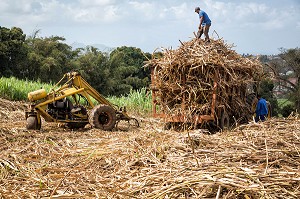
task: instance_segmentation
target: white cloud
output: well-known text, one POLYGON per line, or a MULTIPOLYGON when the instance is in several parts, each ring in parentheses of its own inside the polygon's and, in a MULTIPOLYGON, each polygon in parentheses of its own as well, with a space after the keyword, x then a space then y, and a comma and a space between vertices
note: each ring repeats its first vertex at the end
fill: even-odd
POLYGON ((79 0, 80 5, 78 6, 89 7, 93 7, 97 6, 95 7, 104 6, 113 5, 115 2, 115 0, 79 0))
MULTIPOLYGON (((134 12, 129 14, 132 16, 133 15, 138 15, 142 17, 140 18, 139 19, 139 20, 143 19, 150 20, 154 19, 159 15, 161 19, 161 17, 162 17, 161 12, 157 12, 159 11, 159 9, 155 3, 155 2, 150 3, 148 2, 128 1, 130 2, 128 4, 130 5, 134 12)), ((139 18, 135 18, 137 19, 139 18)))
POLYGON ((0 2, 0 12, 2 13, 6 11, 7 9, 8 11, 9 5, 9 1, 3 1, 5 0, 1 1, 0 2))
POLYGON ((193 10, 194 9, 190 9, 187 5, 186 3, 183 3, 181 4, 180 5, 171 7, 170 10, 172 11, 172 15, 173 15, 178 19, 187 18, 187 16, 191 15, 188 13, 193 13, 194 15, 193 10))
POLYGON ((216 3, 212 4, 211 8, 214 10, 214 14, 217 16, 225 16, 229 13, 229 9, 227 8, 230 8, 232 4, 230 3, 227 4, 222 2, 214 2, 216 3))
MULTIPOLYGON (((208 12, 212 19, 213 23, 215 22, 223 28, 254 28, 259 29, 274 30, 283 28, 288 26, 288 21, 294 21, 291 18, 291 12, 295 12, 295 9, 290 9, 288 13, 286 9, 281 9, 276 7, 272 4, 266 4, 266 1, 247 2, 241 1, 233 1, 227 2, 219 0, 220 1, 205 0, 204 3, 207 6, 208 12)), ((294 14, 299 15, 300 14, 294 14)))
POLYGON ((4 6, 4 8, 0 8, 5 12, 11 12, 25 13, 29 11, 30 10, 30 6, 32 2, 32 0, 29 0, 26 4, 26 0, 13 1, 5 0, 1 0, 1 7, 4 6))
POLYGON ((260 16, 264 15, 268 9, 267 8, 264 4, 250 3, 241 3, 243 4, 236 5, 236 15, 237 19, 242 20, 249 18, 247 19, 249 20, 257 20, 259 17, 260 16))
POLYGON ((143 12, 148 12, 148 10, 152 10, 154 9, 154 5, 152 3, 146 2, 130 1, 129 0, 129 4, 133 6, 134 9, 139 10, 143 12))
POLYGON ((120 17, 117 13, 117 9, 115 6, 111 5, 104 7, 95 7, 87 9, 88 8, 83 8, 73 9, 75 8, 70 9, 69 17, 76 22, 97 24, 104 23, 108 23, 113 22, 119 19, 120 17))

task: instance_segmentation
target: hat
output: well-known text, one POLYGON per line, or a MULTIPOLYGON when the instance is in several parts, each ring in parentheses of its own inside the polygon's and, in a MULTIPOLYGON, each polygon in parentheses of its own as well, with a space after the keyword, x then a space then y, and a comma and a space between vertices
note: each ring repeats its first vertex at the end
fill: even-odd
POLYGON ((195 12, 201 9, 199 8, 201 7, 196 7, 195 10, 195 12))

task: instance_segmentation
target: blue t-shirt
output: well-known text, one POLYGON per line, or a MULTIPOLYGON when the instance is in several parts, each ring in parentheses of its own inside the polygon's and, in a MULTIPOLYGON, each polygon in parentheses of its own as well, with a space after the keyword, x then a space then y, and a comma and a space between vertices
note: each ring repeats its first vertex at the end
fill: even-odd
POLYGON ((256 111, 256 115, 259 116, 263 115, 267 115, 268 113, 267 103, 265 99, 261 98, 260 98, 257 104, 256 111))
POLYGON ((203 20, 202 25, 206 25, 207 23, 207 25, 211 24, 211 21, 207 14, 207 13, 202 10, 200 10, 199 14, 199 18, 203 17, 203 20))

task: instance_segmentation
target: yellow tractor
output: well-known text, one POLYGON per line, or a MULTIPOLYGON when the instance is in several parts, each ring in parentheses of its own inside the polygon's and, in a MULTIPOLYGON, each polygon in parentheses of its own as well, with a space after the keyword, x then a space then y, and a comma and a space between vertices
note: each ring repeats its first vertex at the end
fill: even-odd
MULTIPOLYGON (((64 123, 68 127, 72 129, 82 128, 89 124, 94 128, 105 130, 111 130, 116 127, 118 127, 118 123, 123 120, 126 124, 126 128, 133 126, 138 127, 139 123, 136 119, 127 115, 126 108, 124 107, 119 108, 111 103, 86 82, 78 72, 71 72, 65 74, 62 78, 52 89, 48 94, 44 89, 38 90, 28 93, 28 98, 31 103, 28 111, 25 112, 27 124, 25 128, 33 130, 39 130, 41 127, 41 116, 48 122, 64 123)), ((124 129, 124 122, 122 125, 124 129)))

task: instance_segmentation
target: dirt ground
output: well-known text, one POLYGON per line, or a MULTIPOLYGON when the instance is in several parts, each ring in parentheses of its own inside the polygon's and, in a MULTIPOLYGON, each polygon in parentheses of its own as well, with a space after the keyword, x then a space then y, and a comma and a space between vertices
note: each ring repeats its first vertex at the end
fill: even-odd
POLYGON ((261 124, 250 124, 237 127, 231 131, 210 135, 200 130, 179 132, 172 130, 163 130, 163 123, 157 119, 137 117, 141 124, 140 128, 131 129, 127 131, 103 131, 88 127, 74 131, 60 127, 56 124, 43 123, 41 131, 30 131, 25 128, 26 124, 24 112, 27 104, 20 102, 16 102, 0 99, 0 198, 248 198, 300 198, 300 120, 296 117, 284 120, 275 119, 261 124))

